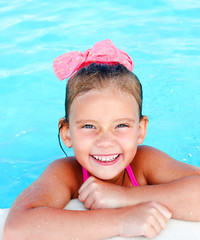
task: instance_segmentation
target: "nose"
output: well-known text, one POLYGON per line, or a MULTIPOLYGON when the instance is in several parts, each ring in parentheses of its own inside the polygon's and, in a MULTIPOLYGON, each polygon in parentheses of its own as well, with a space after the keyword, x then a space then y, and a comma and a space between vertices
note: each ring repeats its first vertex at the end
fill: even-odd
POLYGON ((96 146, 99 148, 106 149, 113 148, 111 147, 115 146, 115 144, 116 142, 114 137, 112 133, 110 132, 101 132, 98 137, 96 141, 96 146))

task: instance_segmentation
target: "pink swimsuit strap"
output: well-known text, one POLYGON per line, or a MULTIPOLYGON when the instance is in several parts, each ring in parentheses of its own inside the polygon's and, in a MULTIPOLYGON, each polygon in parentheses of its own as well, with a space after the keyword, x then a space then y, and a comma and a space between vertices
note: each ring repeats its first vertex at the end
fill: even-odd
MULTIPOLYGON (((130 166, 129 164, 126 168, 128 174, 133 185, 134 186, 139 186, 139 185, 136 179, 130 166)), ((84 183, 90 176, 88 172, 85 168, 82 167, 83 175, 83 177, 84 183)))
POLYGON ((130 166, 129 164, 126 168, 127 171, 133 185, 134 186, 139 186, 139 185, 136 179, 130 166))

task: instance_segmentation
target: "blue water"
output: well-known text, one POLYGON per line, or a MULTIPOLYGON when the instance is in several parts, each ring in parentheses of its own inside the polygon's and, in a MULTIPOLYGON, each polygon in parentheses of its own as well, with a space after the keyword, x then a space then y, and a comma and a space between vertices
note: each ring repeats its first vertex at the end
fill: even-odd
MULTIPOLYGON (((178 160, 200 166, 200 71, 200 0, 112 0, 104 1, 86 0, 69 1, 9 0, 1 0, 0 5, 0 159, 0 208, 10 207, 17 195, 27 186, 37 178, 48 164, 55 159, 64 156, 57 142, 57 128, 58 120, 64 115, 65 81, 61 82, 54 76, 52 65, 54 58, 68 51, 79 50, 84 51, 98 41, 109 38, 120 48, 129 53, 135 64, 134 71, 141 81, 144 91, 144 108, 143 113, 150 117, 147 137, 145 143, 161 149, 178 160)), ((69 155, 74 153, 67 150, 69 155)))

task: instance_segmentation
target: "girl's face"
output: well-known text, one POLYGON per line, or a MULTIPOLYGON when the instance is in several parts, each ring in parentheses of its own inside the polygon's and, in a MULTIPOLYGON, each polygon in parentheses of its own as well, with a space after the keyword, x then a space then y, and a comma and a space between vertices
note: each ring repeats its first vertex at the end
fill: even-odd
POLYGON ((100 90, 94 89, 75 98, 70 108, 69 125, 69 129, 67 126, 66 139, 64 142, 68 147, 73 147, 75 156, 79 163, 90 172, 90 174, 105 180, 113 179, 121 173, 133 159, 136 153, 137 145, 142 143, 146 133, 147 121, 146 117, 139 121, 138 110, 138 105, 134 97, 127 93, 109 87, 105 89, 100 90))

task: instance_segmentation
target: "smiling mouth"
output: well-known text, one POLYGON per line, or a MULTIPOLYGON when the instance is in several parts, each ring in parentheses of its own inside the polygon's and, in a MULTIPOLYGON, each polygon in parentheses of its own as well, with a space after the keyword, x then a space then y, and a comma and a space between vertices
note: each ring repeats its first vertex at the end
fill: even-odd
POLYGON ((114 154, 116 155, 92 155, 92 157, 96 160, 103 162, 111 162, 116 160, 119 156, 119 154, 114 154))

